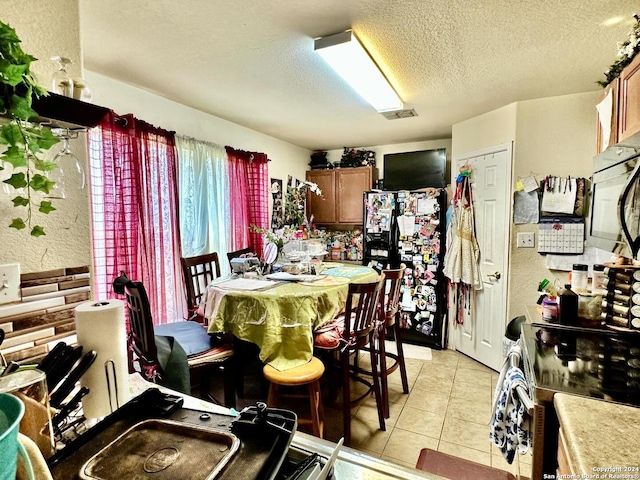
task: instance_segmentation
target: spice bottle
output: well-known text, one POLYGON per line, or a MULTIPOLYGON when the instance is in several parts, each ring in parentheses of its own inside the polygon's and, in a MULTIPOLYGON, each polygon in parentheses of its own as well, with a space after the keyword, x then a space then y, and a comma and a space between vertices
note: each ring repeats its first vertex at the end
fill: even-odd
POLYGON ((571 289, 571 285, 567 284, 558 292, 558 320, 560 324, 569 325, 573 325, 577 324, 578 302, 578 295, 571 289))
POLYGON ((584 264, 573 264, 571 274, 571 289, 575 292, 586 292, 588 283, 588 266, 584 264))
POLYGON ((598 294, 602 293, 605 288, 604 283, 604 265, 600 264, 594 264, 593 269, 591 291, 594 294, 598 294))

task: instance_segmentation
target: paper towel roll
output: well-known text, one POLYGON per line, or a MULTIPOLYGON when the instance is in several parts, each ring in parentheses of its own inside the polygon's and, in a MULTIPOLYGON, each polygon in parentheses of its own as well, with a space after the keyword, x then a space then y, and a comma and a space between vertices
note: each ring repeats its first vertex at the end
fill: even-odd
POLYGON ((87 418, 93 418, 105 416, 125 403, 130 399, 128 376, 126 333, 124 310, 124 303, 118 299, 86 302, 75 308, 75 321, 78 345, 82 345, 84 353, 94 349, 97 353, 96 360, 80 379, 82 386, 89 388, 90 392, 83 398, 82 402, 84 413, 87 418), (116 381, 114 382, 113 369, 109 367, 109 383, 111 394, 110 399, 107 384, 107 379, 105 371, 105 362, 113 361, 115 369, 116 381), (114 386, 117 386, 117 402, 114 386))

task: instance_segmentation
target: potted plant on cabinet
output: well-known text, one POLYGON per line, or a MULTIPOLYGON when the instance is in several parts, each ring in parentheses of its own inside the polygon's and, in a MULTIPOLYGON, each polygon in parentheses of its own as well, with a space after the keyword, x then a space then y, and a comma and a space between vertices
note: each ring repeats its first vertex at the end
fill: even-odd
POLYGON ((44 159, 41 155, 59 141, 49 129, 41 124, 29 122, 38 115, 32 108, 33 98, 48 94, 46 90, 39 86, 30 70, 30 64, 37 59, 22 50, 19 39, 14 29, 0 21, 0 117, 0 149, 5 148, 0 155, 0 176, 5 190, 16 195, 12 199, 14 207, 21 209, 8 226, 20 230, 29 227, 31 235, 37 237, 45 234, 43 227, 37 224, 32 225, 32 216, 34 208, 43 215, 55 210, 52 202, 44 199, 39 193, 48 194, 55 184, 45 174, 59 167, 54 162, 44 159))

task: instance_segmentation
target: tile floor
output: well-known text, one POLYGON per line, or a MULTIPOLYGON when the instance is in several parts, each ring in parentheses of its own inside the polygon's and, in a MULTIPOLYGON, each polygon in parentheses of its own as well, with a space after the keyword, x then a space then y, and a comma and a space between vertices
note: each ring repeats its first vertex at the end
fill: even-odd
MULTIPOLYGON (((491 444, 488 438, 492 396, 499 374, 460 353, 449 350, 432 350, 432 361, 406 359, 410 391, 408 395, 403 394, 399 369, 390 376, 390 418, 386 421, 387 431, 379 431, 375 398, 369 398, 353 409, 352 426, 353 437, 352 446, 371 455, 411 467, 415 467, 422 448, 429 448, 517 474, 527 478, 531 476, 531 454, 522 455, 511 466, 506 462, 497 448, 491 444)), ((333 433, 330 423, 328 432, 330 440, 333 433)), ((342 428, 338 418, 339 430, 342 428)))
MULTIPOLYGON (((390 417, 386 422, 386 431, 379 430, 375 400, 372 396, 352 409, 352 447, 379 458, 414 468, 422 448, 429 448, 499 469, 506 470, 516 475, 531 478, 531 454, 519 455, 511 466, 506 462, 497 448, 488 441, 492 396, 499 374, 460 353, 449 350, 432 350, 432 361, 406 359, 410 391, 408 395, 402 393, 399 369, 390 376, 390 417)), ((325 406, 327 440, 337 441, 342 435, 342 414, 339 408, 325 406)), ((264 384, 262 392, 251 395, 251 387, 244 399, 239 399, 239 408, 264 396, 264 384)), ((363 355, 361 360, 364 366, 369 358, 363 355)))

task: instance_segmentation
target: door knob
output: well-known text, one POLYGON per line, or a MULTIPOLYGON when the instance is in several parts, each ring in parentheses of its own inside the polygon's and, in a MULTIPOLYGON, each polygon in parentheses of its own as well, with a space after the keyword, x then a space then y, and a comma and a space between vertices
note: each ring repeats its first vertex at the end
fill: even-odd
POLYGON ((499 280, 501 278, 501 274, 499 272, 495 272, 495 273, 486 275, 490 278, 494 278, 495 280, 499 280))

